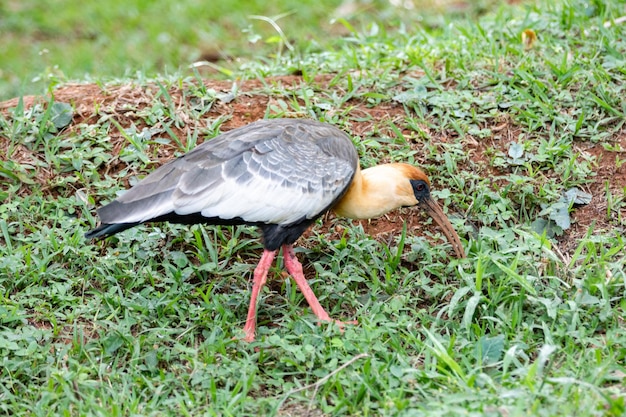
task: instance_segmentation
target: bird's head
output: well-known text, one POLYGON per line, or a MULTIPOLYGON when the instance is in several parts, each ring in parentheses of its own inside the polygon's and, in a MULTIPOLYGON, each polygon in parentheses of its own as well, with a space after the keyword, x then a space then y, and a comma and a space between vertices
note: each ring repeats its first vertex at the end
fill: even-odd
POLYGON ((452 246, 457 258, 465 258, 466 256, 458 235, 445 214, 436 202, 432 199, 430 191, 430 182, 426 174, 418 168, 407 164, 394 164, 399 171, 408 179, 411 189, 404 187, 404 193, 415 198, 418 207, 423 208, 430 217, 437 223, 452 246))
POLYGON ((411 165, 402 163, 394 163, 375 166, 356 173, 353 183, 343 199, 339 201, 334 210, 337 214, 346 217, 360 219, 376 218, 396 208, 417 206, 423 208, 437 223, 452 246, 458 258, 464 258, 465 254, 458 235, 446 216, 436 202, 432 199, 430 191, 430 181, 423 171, 411 165))

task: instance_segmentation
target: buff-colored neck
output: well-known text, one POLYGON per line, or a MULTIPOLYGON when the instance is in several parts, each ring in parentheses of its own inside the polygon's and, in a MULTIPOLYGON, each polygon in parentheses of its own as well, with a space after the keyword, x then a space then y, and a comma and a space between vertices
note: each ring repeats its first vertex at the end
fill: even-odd
POLYGON ((407 164, 382 164, 363 170, 358 169, 348 191, 333 209, 340 216, 356 219, 368 219, 378 217, 390 211, 403 206, 412 206, 418 204, 410 182, 411 179, 421 179, 428 181, 427 177, 417 168, 407 164))

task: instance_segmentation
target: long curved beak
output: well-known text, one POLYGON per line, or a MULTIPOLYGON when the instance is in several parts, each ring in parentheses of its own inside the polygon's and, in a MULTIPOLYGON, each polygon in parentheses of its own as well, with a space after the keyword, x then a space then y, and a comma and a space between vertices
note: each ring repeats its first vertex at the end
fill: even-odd
POLYGON ((457 258, 465 258, 466 256, 459 237, 447 217, 436 202, 431 198, 429 198, 420 202, 420 204, 435 221, 442 230, 447 239, 452 246, 457 258))

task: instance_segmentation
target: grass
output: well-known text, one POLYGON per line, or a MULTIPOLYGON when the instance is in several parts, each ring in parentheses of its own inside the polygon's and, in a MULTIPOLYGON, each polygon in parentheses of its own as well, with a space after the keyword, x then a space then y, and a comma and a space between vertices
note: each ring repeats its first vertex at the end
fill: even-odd
MULTIPOLYGON (((101 82, 124 77, 149 77, 186 70, 194 63, 206 63, 199 67, 213 78, 237 71, 243 63, 255 60, 265 61, 292 49, 305 55, 312 51, 321 51, 335 42, 336 37, 346 32, 339 19, 348 17, 355 28, 372 20, 382 21, 388 19, 395 25, 403 13, 381 0, 354 4, 343 12, 338 11, 342 0, 313 1, 309 0, 296 2, 285 0, 270 2, 237 0, 208 2, 195 0, 173 3, 167 0, 153 1, 125 1, 115 0, 104 3, 92 2, 86 3, 75 0, 25 0, 0 3, 0 42, 3 46, 0 74, 0 99, 4 100, 22 94, 39 93, 43 89, 72 80, 90 80, 101 82)), ((433 24, 440 24, 435 11, 451 1, 428 1, 435 8, 425 19, 433 24)), ((476 2, 464 12, 480 13, 491 1, 476 2)))
MULTIPOLYGON (((86 77, 103 80, 140 73, 154 76, 159 71, 175 71, 196 61, 238 57, 247 49, 258 49, 248 39, 267 38, 276 34, 247 15, 264 14, 274 16, 290 10, 289 2, 278 3, 273 7, 264 7, 262 2, 218 2, 186 1, 183 5, 167 1, 149 2, 144 1, 95 3, 84 4, 73 0, 8 2, 2 6, 2 41, 4 45, 0 97, 7 98, 22 92, 37 92, 51 83, 61 83, 67 79, 82 79, 86 77), (240 40, 224 44, 220 40, 225 38, 240 40)), ((294 29, 305 25, 309 27, 323 16, 327 9, 309 1, 302 6, 310 15, 297 13, 290 18, 294 29)), ((333 7, 332 1, 327 7, 333 7)))
MULTIPOLYGON (((7 415, 333 415, 620 416, 626 411, 624 381, 626 284, 624 238, 626 203, 623 164, 624 130, 624 24, 603 26, 626 13, 622 2, 560 1, 521 5, 496 4, 485 13, 432 15, 424 26, 400 24, 418 16, 415 11, 395 10, 404 16, 360 24, 358 19, 345 21, 346 37, 303 39, 304 23, 277 21, 296 48, 292 52, 268 33, 259 39, 259 59, 217 63, 238 79, 249 80, 299 71, 305 81, 297 86, 264 81, 253 91, 227 93, 204 88, 200 74, 185 71, 159 76, 156 61, 172 59, 167 48, 142 48, 135 62, 126 51, 136 38, 104 35, 133 16, 120 5, 81 15, 87 24, 102 20, 101 38, 116 45, 95 57, 79 47, 77 56, 106 63, 84 68, 107 91, 106 81, 120 76, 122 63, 135 70, 117 82, 157 91, 150 100, 131 100, 113 112, 104 104, 91 115, 80 116, 75 105, 53 101, 28 107, 21 102, 0 115, 0 200, 0 410, 7 415), (250 345, 237 341, 247 309, 249 278, 262 249, 255 228, 188 227, 165 224, 128 230, 103 243, 86 242, 82 234, 97 223, 94 209, 154 167, 153 161, 185 151, 201 140, 216 135, 238 102, 253 103, 256 98, 269 98, 259 115, 315 117, 352 131, 364 167, 383 161, 406 161, 423 166, 465 244, 468 260, 455 260, 428 219, 419 217, 425 228, 395 226, 395 233, 369 234, 379 224, 330 219, 302 238, 298 252, 314 290, 332 317, 360 322, 341 333, 332 325, 317 326, 301 294, 276 266, 259 306, 258 340, 250 345), (538 37, 531 46, 521 40, 528 29, 538 37), (316 80, 330 74, 327 84, 316 80)), ((147 35, 163 27, 184 28, 202 5, 193 4, 163 16, 146 4, 147 35)), ((66 16, 36 15, 50 31, 80 30, 69 5, 66 16)), ((3 24, 28 32, 27 2, 3 24)), ((64 77, 42 79, 41 93, 63 85, 64 77)), ((319 27, 315 17, 324 10, 312 6, 307 25, 319 27)), ((414 212, 404 209, 399 215, 411 220, 414 212)), ((232 13, 227 21, 238 22, 242 14, 232 13)), ((32 47, 32 38, 14 48, 32 47)))

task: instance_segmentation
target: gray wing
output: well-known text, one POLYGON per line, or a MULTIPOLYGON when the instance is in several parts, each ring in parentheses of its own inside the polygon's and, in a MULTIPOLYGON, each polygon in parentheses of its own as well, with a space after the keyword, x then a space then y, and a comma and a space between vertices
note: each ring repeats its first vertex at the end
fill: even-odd
POLYGON ((182 215, 198 213, 207 218, 233 219, 239 218, 247 222, 259 222, 271 224, 290 224, 306 218, 312 219, 328 208, 346 191, 356 171, 358 156, 350 138, 343 132, 329 125, 307 120, 287 119, 276 119, 261 121, 230 131, 204 143, 185 155, 160 167, 120 197, 113 203, 100 209, 98 213, 103 223, 140 223, 171 213, 182 215))

